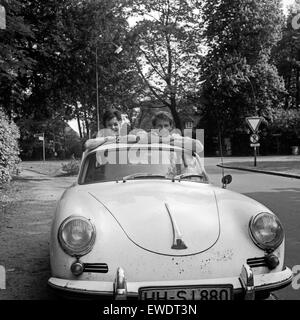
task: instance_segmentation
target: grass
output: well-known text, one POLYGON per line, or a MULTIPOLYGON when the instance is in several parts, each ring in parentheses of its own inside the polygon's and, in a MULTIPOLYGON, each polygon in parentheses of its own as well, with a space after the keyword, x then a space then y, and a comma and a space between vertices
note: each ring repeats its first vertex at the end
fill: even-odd
MULTIPOLYGON (((3 185, 0 185, 0 220, 1 222, 5 214, 6 209, 10 203, 19 199, 20 191, 21 191, 20 184, 19 182, 13 180, 3 185)), ((1 225, 0 228, 1 230, 1 225)))
POLYGON ((28 170, 36 172, 42 174, 48 175, 53 177, 58 175, 61 173, 62 165, 68 163, 68 161, 59 161, 55 160, 53 161, 44 161, 46 162, 40 161, 27 161, 21 162, 20 167, 21 170, 28 170))

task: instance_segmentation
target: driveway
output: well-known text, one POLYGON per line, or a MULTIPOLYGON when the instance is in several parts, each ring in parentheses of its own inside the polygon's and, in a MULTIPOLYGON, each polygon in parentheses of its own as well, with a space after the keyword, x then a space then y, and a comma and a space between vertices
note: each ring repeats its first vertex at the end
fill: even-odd
POLYGON ((15 299, 21 300, 44 299, 51 299, 56 298, 47 287, 47 281, 50 275, 49 256, 49 231, 57 200, 63 192, 75 179, 74 177, 51 177, 28 170, 24 170, 18 178, 12 184, 6 199, 4 206, 0 207, 0 265, 4 266, 6 270, 6 290, 0 290, 0 300, 15 299))

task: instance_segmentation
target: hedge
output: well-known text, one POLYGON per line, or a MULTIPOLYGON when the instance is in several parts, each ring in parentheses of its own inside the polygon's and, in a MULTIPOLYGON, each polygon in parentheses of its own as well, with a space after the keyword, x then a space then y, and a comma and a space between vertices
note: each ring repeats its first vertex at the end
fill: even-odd
POLYGON ((16 125, 13 121, 10 121, 2 109, 0 107, 0 186, 7 182, 11 181, 12 174, 17 172, 18 168, 17 167, 20 161, 19 154, 19 149, 18 140, 20 136, 18 127, 16 125))

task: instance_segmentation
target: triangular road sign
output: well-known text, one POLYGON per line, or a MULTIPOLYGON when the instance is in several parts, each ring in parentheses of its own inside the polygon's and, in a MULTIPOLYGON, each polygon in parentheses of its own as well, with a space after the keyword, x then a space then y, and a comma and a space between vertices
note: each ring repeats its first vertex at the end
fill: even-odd
POLYGON ((249 117, 247 118, 246 119, 246 120, 249 126, 253 133, 256 133, 257 132, 260 125, 262 121, 262 118, 260 117, 249 117))

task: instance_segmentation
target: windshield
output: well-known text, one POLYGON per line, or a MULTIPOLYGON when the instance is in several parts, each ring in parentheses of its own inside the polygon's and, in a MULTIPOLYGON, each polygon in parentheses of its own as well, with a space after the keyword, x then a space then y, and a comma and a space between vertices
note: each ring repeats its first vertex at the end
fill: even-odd
POLYGON ((196 182, 208 182, 207 177, 198 160, 190 152, 186 152, 180 149, 144 147, 135 147, 131 146, 126 148, 100 150, 90 154, 86 158, 80 180, 81 184, 87 184, 92 183, 123 180, 124 181, 135 179, 171 179, 188 180, 196 182))

